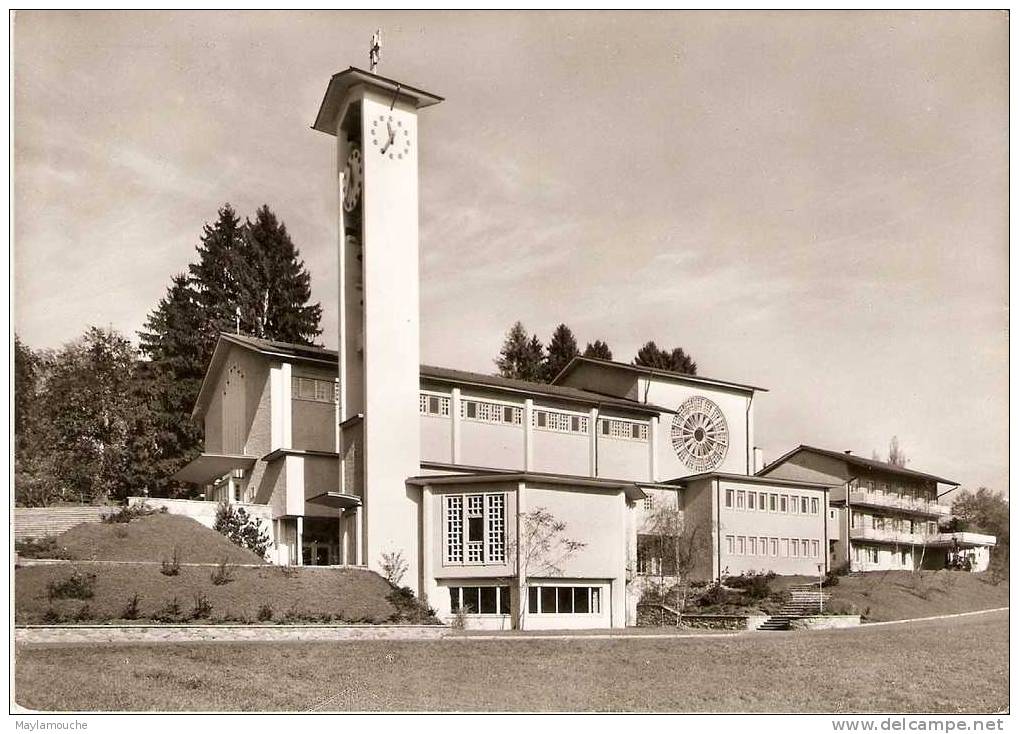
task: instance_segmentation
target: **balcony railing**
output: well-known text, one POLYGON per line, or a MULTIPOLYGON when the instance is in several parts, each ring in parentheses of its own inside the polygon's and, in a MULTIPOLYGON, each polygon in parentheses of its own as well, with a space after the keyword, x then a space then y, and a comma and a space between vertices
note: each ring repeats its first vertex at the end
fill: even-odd
POLYGON ((863 540, 875 542, 892 543, 902 545, 920 545, 931 542, 938 535, 927 535, 905 531, 889 529, 880 529, 868 527, 850 528, 850 540, 863 540))
POLYGON ((849 500, 851 505, 860 505, 871 506, 933 516, 946 516, 951 514, 951 507, 922 499, 906 496, 854 489, 849 492, 849 500))

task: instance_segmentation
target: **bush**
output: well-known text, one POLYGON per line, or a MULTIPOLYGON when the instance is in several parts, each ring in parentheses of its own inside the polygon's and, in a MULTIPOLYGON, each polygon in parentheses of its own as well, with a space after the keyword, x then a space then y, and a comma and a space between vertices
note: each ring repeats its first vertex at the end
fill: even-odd
POLYGON ((408 569, 408 563, 403 557, 402 551, 386 553, 381 554, 381 565, 383 577, 394 586, 399 587, 403 577, 408 569))
POLYGON ((261 518, 251 518, 244 508, 236 508, 228 503, 224 502, 219 504, 213 529, 221 533, 238 546, 251 550, 264 559, 270 545, 267 529, 263 527, 261 518))
POLYGON ((179 573, 181 564, 180 561, 180 555, 178 547, 174 546, 172 557, 170 560, 164 559, 161 562, 161 574, 168 576, 177 576, 179 573))
POLYGON ((139 618, 140 614, 140 597, 136 592, 128 602, 121 615, 123 619, 134 620, 139 618))
POLYGON ((433 609, 419 601, 410 587, 395 587, 387 594, 387 600, 396 608, 387 621, 397 623, 420 624, 439 624, 433 609))
POLYGON ((60 598, 89 599, 95 594, 93 588, 97 577, 95 573, 86 574, 74 569, 70 577, 61 581, 51 581, 47 586, 49 599, 60 598))
POLYGON ((737 595, 721 586, 721 584, 714 584, 707 587, 698 599, 697 604, 702 607, 718 606, 733 603, 734 599, 737 595))
POLYGON ((267 602, 265 602, 258 608, 257 615, 257 621, 264 622, 271 621, 273 613, 271 605, 267 602))
POLYGON ((211 580, 214 585, 224 585, 234 580, 233 571, 229 565, 225 557, 217 566, 215 570, 210 577, 211 580))
POLYGON ((54 607, 51 606, 47 608, 42 617, 42 622, 49 624, 58 624, 64 621, 64 617, 62 613, 54 607))
POLYGON ((73 617, 73 620, 77 622, 86 622, 93 619, 93 615, 89 604, 85 602, 78 610, 73 617))
POLYGON ((743 590, 743 598, 747 600, 758 600, 767 598, 771 595, 770 582, 776 577, 774 572, 749 572, 742 575, 729 577, 724 580, 727 587, 743 590))
POLYGON ((157 613, 154 617, 157 621, 166 622, 175 622, 180 621, 181 615, 181 609, 177 597, 174 597, 171 601, 167 602, 157 613))
POLYGON ((114 512, 104 516, 101 522, 108 523, 127 523, 140 518, 156 514, 167 513, 166 507, 156 509, 148 506, 144 501, 133 505, 124 505, 114 512))
POLYGON ((58 548, 57 542, 55 538, 51 536, 46 536, 42 538, 18 540, 15 541, 15 550, 19 556, 27 558, 64 559, 69 559, 68 554, 62 549, 58 548))
POLYGON ((191 619, 201 619, 208 618, 211 614, 213 606, 205 594, 200 593, 193 596, 193 606, 191 614, 191 619))

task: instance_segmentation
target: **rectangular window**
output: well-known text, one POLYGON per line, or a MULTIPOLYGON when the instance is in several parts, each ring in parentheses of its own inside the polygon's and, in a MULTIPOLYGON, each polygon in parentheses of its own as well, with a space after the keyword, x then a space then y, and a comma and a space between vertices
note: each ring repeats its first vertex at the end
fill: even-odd
POLYGON ((768 556, 767 543, 768 539, 765 537, 759 537, 759 554, 762 556, 768 556))
POLYGON ((737 539, 737 555, 746 555, 746 536, 739 536, 737 539))
POLYGON ((791 554, 792 557, 798 557, 799 553, 798 554, 799 545, 796 539, 792 539, 790 544, 791 554))
POLYGON ((782 557, 789 557, 789 538, 782 538, 782 557))
POLYGON ((819 557, 819 540, 811 540, 811 555, 815 558, 819 557))
POLYGON ((647 495, 644 500, 643 503, 644 510, 648 511, 652 511, 654 508, 654 499, 652 495, 647 495))
POLYGON ((421 393, 419 397, 419 411, 421 415, 430 415, 442 417, 450 417, 451 398, 447 396, 435 395, 421 393))
POLYGON ((808 497, 800 497, 801 500, 800 504, 801 514, 808 514, 808 497))
POLYGON ((756 501, 756 492, 748 492, 747 503, 748 501, 747 508, 749 510, 754 510, 756 501))
POLYGON ((726 508, 733 508, 734 491, 730 489, 727 489, 725 495, 725 504, 726 508))
POLYGON ((611 438, 647 442, 649 433, 649 427, 647 423, 642 422, 602 418, 600 421, 602 435, 611 438))
POLYGON ((769 510, 772 512, 776 512, 777 508, 777 494, 769 494, 769 510))
POLYGON ((461 400, 460 405, 461 418, 482 422, 513 425, 522 425, 523 408, 518 406, 508 406, 503 404, 473 400, 461 400))
POLYGON ((726 550, 729 555, 733 555, 735 550, 735 537, 732 535, 726 535, 726 550))
POLYGON ((449 587, 451 612, 456 613, 462 610, 469 614, 486 614, 490 615, 499 614, 506 615, 510 613, 510 586, 482 586, 480 587, 449 587))
POLYGON ((797 496, 790 496, 790 512, 793 514, 797 514, 799 505, 797 496))
POLYGON ((766 510, 766 502, 767 494, 762 492, 758 496, 758 508, 761 512, 766 510))
POLYGON ((326 380, 308 377, 294 376, 292 380, 292 398, 302 400, 315 402, 332 403, 336 402, 338 394, 336 382, 332 380, 326 380))
POLYGON ((445 561, 447 565, 466 564, 495 564, 505 562, 505 533, 506 529, 505 506, 505 495, 500 493, 491 494, 449 495, 444 496, 445 561))
POLYGON ((810 505, 811 514, 819 514, 819 502, 818 498, 811 498, 810 505))
POLYGON ((809 545, 808 540, 804 539, 801 542, 801 549, 803 557, 808 557, 809 553, 809 545))
POLYGON ((600 587, 572 586, 531 586, 528 590, 528 612, 534 614, 600 614, 600 587))
POLYGON ((757 555, 757 538, 753 536, 749 538, 749 555, 753 556, 757 555))
POLYGON ((746 505, 746 492, 741 490, 736 492, 736 505, 737 509, 745 509, 746 505))
POLYGON ((778 538, 771 538, 770 542, 771 548, 771 556, 776 557, 778 556, 778 538))
POLYGON ((580 416, 560 411, 543 409, 533 411, 531 420, 532 426, 539 429, 557 432, 585 434, 589 433, 589 416, 585 415, 580 416))
POLYGON ((780 513, 787 513, 788 501, 788 495, 780 495, 780 513))

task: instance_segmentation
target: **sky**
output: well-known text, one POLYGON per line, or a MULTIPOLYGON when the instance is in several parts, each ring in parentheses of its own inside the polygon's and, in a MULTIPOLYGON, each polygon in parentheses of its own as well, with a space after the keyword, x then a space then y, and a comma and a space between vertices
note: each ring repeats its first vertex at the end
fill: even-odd
POLYGON ((17 12, 14 21, 14 240, 15 330, 32 347, 57 347, 97 324, 134 337, 177 273, 193 261, 203 225, 228 201, 245 217, 265 202, 284 220, 312 276, 313 299, 323 304, 323 343, 334 348, 337 328, 334 138, 309 129, 331 75, 351 65, 366 67, 371 32, 382 28, 382 74, 446 98, 420 115, 421 349, 426 363, 491 373, 504 334, 517 319, 546 341, 560 321, 570 325, 580 342, 607 340, 617 360, 630 361, 643 341, 685 348, 701 375, 768 387, 755 401, 756 441, 770 461, 801 442, 869 456, 896 436, 912 468, 1008 492, 1008 169, 1008 24, 1003 12, 478 12, 17 12))

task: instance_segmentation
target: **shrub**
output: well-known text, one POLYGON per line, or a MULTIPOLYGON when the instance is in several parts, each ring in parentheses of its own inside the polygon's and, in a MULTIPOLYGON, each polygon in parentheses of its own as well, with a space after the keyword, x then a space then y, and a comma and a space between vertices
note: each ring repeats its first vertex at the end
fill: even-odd
POLYGON ((140 615, 139 611, 140 601, 139 594, 135 593, 128 602, 121 615, 123 619, 133 620, 138 619, 140 615))
POLYGON ((434 610, 420 601, 409 587, 394 587, 387 596, 387 600, 395 607, 394 612, 389 616, 388 621, 398 623, 421 624, 438 624, 434 610))
POLYGON ((774 572, 748 572, 742 575, 729 577, 724 580, 727 587, 743 590, 745 600, 758 600, 767 598, 771 595, 770 582, 776 577, 774 572))
POLYGON ((717 583, 708 586, 699 598, 697 602, 699 606, 706 607, 723 605, 732 603, 736 594, 726 589, 717 583))
POLYGON ((15 541, 15 550, 19 556, 27 558, 69 559, 68 554, 62 549, 58 547, 56 539, 51 536, 46 536, 42 538, 32 538, 15 541))
POLYGON ((224 585, 234 580, 233 570, 229 565, 225 557, 218 565, 210 577, 211 580, 214 585, 224 585))
POLYGON ((43 614, 42 619, 43 622, 49 624, 58 624, 64 621, 64 617, 62 613, 52 606, 49 606, 43 614))
POLYGON ((270 545, 267 528, 263 527, 261 518, 251 518, 244 508, 236 508, 228 503, 224 502, 219 504, 216 514, 214 529, 221 533, 238 546, 251 550, 264 559, 270 545))
POLYGON ((463 605, 454 613, 454 617, 450 624, 450 628, 458 630, 462 630, 466 629, 467 620, 472 611, 471 605, 463 605))
POLYGON ((177 576, 179 573, 181 564, 180 561, 180 555, 178 547, 174 546, 173 553, 171 559, 163 559, 161 562, 161 574, 168 576, 177 576))
POLYGON ((93 615, 89 603, 84 603, 73 616, 74 621, 79 622, 86 622, 93 619, 93 615))
POLYGON ((210 616, 213 606, 205 594, 194 594, 193 601, 193 606, 191 614, 191 619, 204 619, 210 616))
POLYGON ((167 602, 157 613, 154 617, 157 621, 168 622, 175 622, 180 620, 181 614, 181 609, 177 597, 174 597, 171 601, 167 602))
POLYGON ((124 505, 114 512, 106 515, 102 518, 102 522, 107 523, 127 523, 142 517, 158 514, 167 513, 166 507, 162 507, 157 509, 149 506, 144 501, 133 505, 124 505))
POLYGON ((257 609, 257 621, 264 622, 271 621, 273 613, 271 605, 267 602, 265 602, 257 609))
POLYGON ((384 578, 394 586, 398 588, 408 568, 408 563, 403 557, 402 551, 381 554, 381 566, 384 578))
POLYGON ((95 593, 93 589, 97 574, 92 573, 86 574, 74 569, 70 577, 61 581, 50 581, 47 586, 49 599, 60 598, 91 599, 95 593))

